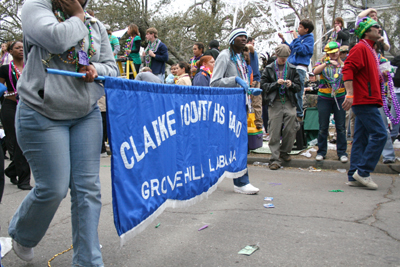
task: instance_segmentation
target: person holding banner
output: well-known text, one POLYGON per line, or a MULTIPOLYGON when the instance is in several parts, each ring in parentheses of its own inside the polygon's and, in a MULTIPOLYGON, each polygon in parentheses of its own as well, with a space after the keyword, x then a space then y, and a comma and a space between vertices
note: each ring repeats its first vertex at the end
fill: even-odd
MULTIPOLYGON (((240 27, 232 31, 229 36, 229 41, 230 47, 222 51, 219 55, 215 63, 214 70, 211 80, 211 87, 238 87, 245 83, 249 88, 250 82, 248 76, 248 72, 247 65, 244 58, 243 51, 246 44, 248 35, 246 31, 240 27)), ((233 180, 234 184, 234 191, 238 193, 247 194, 257 194, 260 190, 251 184, 250 185, 248 171, 243 176, 233 180)))
POLYGON ((26 0, 22 8, 21 16, 24 32, 24 60, 26 64, 18 83, 18 93, 20 97, 16 114, 16 133, 19 144, 31 167, 35 181, 35 186, 27 195, 10 221, 9 234, 13 240, 13 248, 18 257, 25 261, 31 261, 34 256, 33 248, 39 243, 45 234, 60 204, 70 189, 71 201, 72 240, 74 251, 71 266, 104 266, 98 235, 98 226, 101 208, 99 171, 102 134, 102 121, 97 101, 104 93, 104 87, 92 81, 98 76, 117 76, 118 72, 105 27, 101 23, 84 12, 89 0, 26 0), (84 73, 83 78, 78 78, 47 74, 45 69, 49 67, 60 70, 84 73))

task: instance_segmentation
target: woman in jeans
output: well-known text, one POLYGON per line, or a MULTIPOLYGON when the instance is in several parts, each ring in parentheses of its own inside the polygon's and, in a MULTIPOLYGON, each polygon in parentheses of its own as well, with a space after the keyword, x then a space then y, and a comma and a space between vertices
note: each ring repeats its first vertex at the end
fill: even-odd
POLYGON ((345 120, 346 112, 342 109, 342 104, 345 98, 346 92, 345 90, 341 72, 343 64, 339 57, 339 50, 340 44, 336 42, 330 42, 325 46, 324 50, 326 54, 321 60, 316 63, 313 69, 313 73, 316 75, 320 75, 320 83, 318 93, 318 101, 317 105, 319 116, 318 150, 316 158, 317 161, 321 161, 325 158, 327 151, 327 139, 329 131, 329 125, 330 113, 334 114, 335 125, 337 134, 337 154, 340 161, 344 163, 348 161, 346 150, 347 150, 347 144, 345 126, 345 120))
POLYGON ((97 101, 104 93, 104 88, 93 80, 99 75, 114 76, 118 73, 106 30, 102 24, 84 12, 84 7, 88 4, 88 0, 26 0, 23 6, 21 16, 24 33, 24 60, 26 64, 18 82, 19 101, 16 114, 16 131, 18 143, 30 165, 35 181, 35 187, 30 191, 17 210, 9 224, 9 233, 13 240, 13 249, 22 260, 30 261, 34 258, 33 249, 44 236, 60 204, 70 188, 71 202, 72 242, 74 250, 72 262, 72 266, 104 266, 97 232, 101 208, 99 170, 102 133, 102 121, 97 101), (68 71, 84 73, 83 78, 77 78, 47 74, 46 67, 68 71))

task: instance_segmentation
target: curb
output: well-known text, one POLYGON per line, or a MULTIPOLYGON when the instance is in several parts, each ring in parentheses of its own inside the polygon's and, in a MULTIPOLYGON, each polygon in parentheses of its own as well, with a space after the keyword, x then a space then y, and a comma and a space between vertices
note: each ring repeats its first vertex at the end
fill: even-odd
MULTIPOLYGON (((282 167, 306 168, 305 169, 311 166, 318 168, 330 170, 344 169, 348 170, 350 166, 350 162, 344 163, 339 162, 341 161, 327 160, 320 161, 312 160, 293 159, 288 162, 282 162, 282 167)), ((400 164, 388 164, 378 163, 373 173, 390 174, 400 174, 400 164)), ((269 158, 253 156, 248 155, 247 164, 253 164, 254 162, 258 162, 265 163, 269 162, 269 158)))

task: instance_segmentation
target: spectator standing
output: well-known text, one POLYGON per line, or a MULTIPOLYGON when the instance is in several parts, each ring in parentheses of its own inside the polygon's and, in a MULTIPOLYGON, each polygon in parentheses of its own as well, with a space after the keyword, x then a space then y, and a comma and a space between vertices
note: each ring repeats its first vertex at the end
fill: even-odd
POLYGON ((299 120, 303 120, 303 101, 304 85, 306 74, 308 70, 308 65, 310 64, 310 60, 313 54, 314 46, 314 37, 312 33, 314 29, 314 26, 311 20, 307 19, 304 19, 299 22, 298 33, 294 30, 292 33, 294 39, 289 45, 286 41, 282 34, 280 33, 277 35, 281 38, 282 42, 290 47, 291 53, 288 59, 289 63, 295 65, 298 73, 300 77, 300 81, 301 89, 296 95, 297 101, 297 116, 299 120))
MULTIPOLYGON (((212 78, 211 79, 211 87, 239 87, 238 82, 249 84, 247 67, 244 58, 243 53, 247 40, 248 33, 243 28, 238 28, 233 30, 232 30, 229 36, 229 48, 222 51, 219 55, 216 61, 212 78)), ((249 179, 248 170, 243 176, 235 179, 233 179, 234 186, 234 190, 236 193, 249 194, 257 194, 260 190, 249 183, 249 179)))
POLYGON ((334 27, 333 31, 330 35, 329 40, 332 41, 337 42, 341 45, 339 46, 347 46, 349 45, 350 33, 348 29, 344 28, 344 20, 340 17, 336 17, 334 23, 334 27))
POLYGON ((101 113, 102 121, 102 137, 101 148, 101 152, 100 156, 103 158, 109 157, 108 156, 106 147, 107 137, 107 125, 106 106, 106 98, 104 94, 98 101, 98 105, 101 113))
MULTIPOLYGON (((250 60, 250 64, 253 72, 253 80, 251 84, 251 87, 256 88, 260 88, 260 81, 261 77, 259 69, 259 64, 258 55, 254 48, 255 42, 254 38, 249 37, 247 41, 247 45, 249 49, 250 60)), ((262 110, 262 96, 261 94, 256 96, 252 95, 251 96, 251 105, 253 110, 255 114, 255 124, 257 129, 261 129, 261 131, 263 127, 262 110)))
POLYGON ((214 60, 216 60, 220 52, 219 49, 219 42, 216 40, 211 40, 209 44, 209 48, 205 53, 204 51, 204 55, 208 55, 213 56, 214 60))
POLYGON ((17 141, 15 125, 15 119, 18 101, 18 97, 17 84, 20 78, 24 68, 23 55, 23 42, 18 41, 11 44, 10 49, 13 59, 8 65, 2 65, 0 68, 0 83, 5 83, 7 86, 7 90, 4 95, 4 100, 1 107, 1 120, 6 136, 6 147, 10 154, 11 162, 4 172, 6 176, 8 176, 13 184, 17 184, 19 189, 26 190, 31 190, 30 181, 30 174, 31 172, 30 167, 17 141))
POLYGON ((198 70, 196 63, 198 62, 203 55, 204 51, 204 44, 200 42, 196 42, 193 46, 193 52, 194 56, 191 58, 189 62, 190 66, 190 78, 193 79, 196 74, 198 70))
POLYGON ((198 73, 194 77, 192 85, 195 86, 204 86, 208 87, 210 86, 210 82, 214 68, 215 62, 214 58, 211 56, 205 55, 207 56, 203 56, 197 63, 197 66, 199 69, 198 73))
POLYGON ((137 75, 139 73, 140 67, 142 63, 139 53, 141 44, 141 39, 138 27, 137 25, 132 23, 128 26, 128 30, 127 32, 130 37, 127 41, 127 47, 125 51, 126 52, 126 56, 132 61, 133 61, 137 75))
POLYGON ((287 59, 291 52, 289 47, 285 44, 281 44, 275 49, 277 57, 276 61, 267 66, 263 72, 261 79, 261 87, 265 101, 269 106, 268 110, 269 118, 268 124, 270 137, 269 146, 271 153, 269 168, 274 171, 281 167, 281 158, 285 161, 290 161, 292 157, 288 154, 291 152, 296 137, 296 133, 299 128, 299 124, 296 119, 296 104, 297 100, 295 94, 300 91, 300 78, 295 66, 289 63, 287 59), (285 127, 282 129, 282 124, 285 127), (281 142, 282 135, 282 144, 281 142))
POLYGON ((165 64, 168 60, 168 49, 165 44, 161 42, 158 38, 158 31, 154 28, 149 28, 146 32, 146 38, 148 41, 148 45, 143 53, 145 60, 146 66, 151 68, 153 74, 159 77, 162 83, 164 83, 165 75, 165 64))
POLYGON ((378 185, 371 179, 370 173, 375 169, 387 139, 386 129, 378 108, 383 105, 382 99, 381 84, 383 78, 380 72, 378 56, 373 48, 375 42, 381 38, 380 32, 380 26, 372 18, 366 17, 357 22, 355 32, 360 42, 351 49, 346 61, 342 72, 345 86, 347 92, 345 101, 343 103, 343 107, 346 111, 351 108, 356 116, 355 123, 355 129, 350 161, 350 167, 348 174, 348 186, 365 186, 369 189, 377 189, 378 185))
POLYGON ((337 42, 329 42, 325 47, 326 55, 314 65, 313 71, 315 75, 320 75, 320 82, 318 93, 318 100, 317 105, 319 117, 318 149, 316 159, 317 161, 321 161, 325 158, 327 151, 327 139, 329 132, 330 114, 333 113, 334 117, 337 136, 336 148, 338 157, 342 163, 346 163, 348 159, 346 151, 347 149, 347 145, 345 123, 346 112, 343 108, 342 105, 345 99, 346 92, 344 87, 342 73, 343 62, 339 59, 339 50, 340 44, 337 42))
POLYGON ((117 59, 117 55, 120 50, 120 44, 118 38, 116 36, 112 35, 112 33, 110 25, 106 24, 104 25, 107 31, 108 36, 110 43, 114 56, 115 59, 117 59))

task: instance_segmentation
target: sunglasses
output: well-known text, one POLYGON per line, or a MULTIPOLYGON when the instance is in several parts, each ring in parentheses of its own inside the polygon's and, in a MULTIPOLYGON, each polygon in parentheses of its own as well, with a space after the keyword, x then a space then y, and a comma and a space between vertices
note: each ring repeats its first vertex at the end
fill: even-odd
POLYGON ((377 24, 370 26, 378 29, 382 28, 381 27, 381 26, 377 24))

